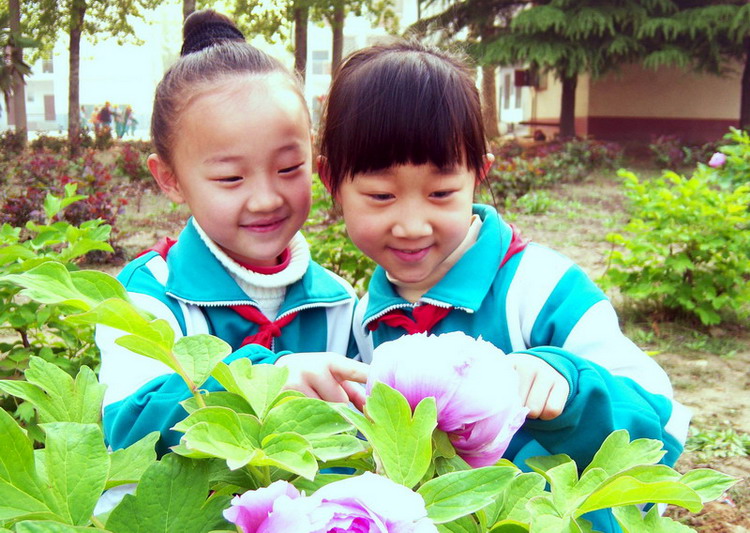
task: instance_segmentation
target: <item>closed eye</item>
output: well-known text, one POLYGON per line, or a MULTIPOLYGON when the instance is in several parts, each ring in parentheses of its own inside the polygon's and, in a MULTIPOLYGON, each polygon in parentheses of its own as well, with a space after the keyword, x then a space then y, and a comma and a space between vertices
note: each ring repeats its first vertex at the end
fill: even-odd
POLYGON ((230 176, 226 177, 222 177, 215 180, 216 181, 223 183, 233 183, 243 180, 242 176, 230 176))
POLYGON ((455 191, 451 190, 441 190, 443 191, 437 191, 433 192, 430 196, 434 198, 443 199, 441 198, 446 198, 452 195, 455 191))
POLYGON ((299 164, 281 169, 278 172, 281 174, 287 174, 292 173, 302 167, 304 163, 299 164))
POLYGON ((385 201, 389 200, 393 198, 393 195, 388 193, 375 193, 373 194, 367 194, 368 197, 376 201, 385 201))

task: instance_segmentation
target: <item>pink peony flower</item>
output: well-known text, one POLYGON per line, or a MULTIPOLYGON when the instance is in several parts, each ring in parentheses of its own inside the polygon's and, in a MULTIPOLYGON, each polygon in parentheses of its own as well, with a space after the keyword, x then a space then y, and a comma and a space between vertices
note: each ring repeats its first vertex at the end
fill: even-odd
POLYGON ((516 370, 502 351, 487 341, 474 339, 459 331, 439 335, 414 334, 384 343, 375 349, 366 388, 368 395, 375 382, 380 381, 402 393, 413 409, 425 397, 434 397, 437 405, 438 428, 448 434, 458 454, 472 467, 492 465, 501 458, 515 433, 524 422, 528 411, 523 405, 519 392, 519 380, 516 370))
POLYGON ((720 152, 715 152, 710 159, 708 165, 714 168, 718 168, 722 166, 726 163, 726 155, 720 152))
POLYGON ((268 487, 248 492, 232 500, 232 506, 223 513, 226 518, 240 527, 244 533, 277 533, 281 532, 314 533, 437 533, 437 528, 427 517, 424 501, 420 495, 384 477, 367 472, 359 476, 350 477, 324 486, 308 497, 301 497, 295 487, 284 481, 277 481, 268 487), (276 495, 275 500, 269 500, 270 495, 276 495), (244 521, 243 517, 254 517, 244 521))

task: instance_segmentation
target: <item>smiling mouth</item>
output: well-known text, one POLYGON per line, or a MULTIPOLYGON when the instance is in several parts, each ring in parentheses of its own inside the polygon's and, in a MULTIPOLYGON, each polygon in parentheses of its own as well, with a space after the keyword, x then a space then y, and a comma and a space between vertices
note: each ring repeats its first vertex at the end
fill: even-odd
POLYGON ((431 246, 421 248, 413 249, 409 249, 389 248, 395 256, 402 261, 407 262, 416 262, 421 260, 430 252, 431 246))
POLYGON ((242 227, 251 231, 263 233, 273 231, 281 227, 285 220, 284 218, 270 221, 261 221, 250 224, 246 224, 242 225, 242 227))

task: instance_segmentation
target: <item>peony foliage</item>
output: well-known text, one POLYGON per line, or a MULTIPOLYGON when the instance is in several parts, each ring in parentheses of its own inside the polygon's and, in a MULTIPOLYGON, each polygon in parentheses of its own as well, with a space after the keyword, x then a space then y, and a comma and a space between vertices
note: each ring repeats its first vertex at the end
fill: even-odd
MULTIPOLYGON (((56 261, 47 261, 21 274, 5 275, 0 281, 21 287, 27 298, 66 310, 66 319, 78 324, 107 324, 127 333, 119 342, 138 353, 160 361, 182 376, 193 396, 183 404, 190 415, 175 427, 185 435, 172 452, 158 460, 154 450, 155 433, 125 449, 108 454, 98 417, 103 393, 94 373, 84 366, 75 379, 40 358, 33 359, 24 382, 0 380, 0 391, 22 398, 35 407, 44 433, 41 449, 7 412, 0 410, 0 530, 21 533, 94 531, 116 533, 267 531, 334 532, 499 532, 591 531, 584 513, 614 507, 614 515, 626 532, 690 530, 656 513, 656 505, 644 515, 635 506, 646 503, 674 503, 696 513, 706 502, 717 498, 738 480, 710 469, 696 469, 684 474, 657 463, 664 453, 658 440, 630 439, 625 430, 612 433, 589 465, 577 465, 566 455, 536 458, 527 462, 532 471, 525 473, 503 458, 475 468, 462 458, 454 428, 439 425, 446 415, 440 392, 416 400, 412 390, 401 393, 383 380, 371 383, 364 413, 283 390, 287 369, 237 360, 228 365, 222 362, 230 348, 222 341, 206 334, 176 339, 164 320, 155 320, 130 304, 124 290, 107 274, 92 271, 72 272, 56 261), (101 514, 95 509, 103 491, 137 482, 135 493, 126 495, 112 511, 101 514), (200 387, 211 376, 227 390, 209 393, 200 387)), ((474 412, 474 422, 498 413, 474 412)))

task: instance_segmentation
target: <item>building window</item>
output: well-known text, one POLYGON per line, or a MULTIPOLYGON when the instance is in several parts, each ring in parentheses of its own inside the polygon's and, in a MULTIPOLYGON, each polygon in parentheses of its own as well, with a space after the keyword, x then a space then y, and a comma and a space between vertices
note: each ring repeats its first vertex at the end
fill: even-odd
POLYGON ((56 121, 55 104, 54 95, 50 94, 44 96, 44 109, 45 121, 56 121))
POLYGON ((328 50, 318 50, 312 52, 312 75, 330 75, 330 70, 331 64, 328 50))
POLYGON ((520 86, 516 86, 515 89, 515 95, 514 99, 516 108, 519 109, 522 107, 522 87, 520 86))
POLYGON ((54 72, 52 59, 44 59, 42 62, 42 72, 45 73, 52 73, 54 72))
POLYGON ((27 86, 26 93, 26 101, 29 102, 34 102, 35 100, 34 96, 34 92, 28 89, 28 87, 27 86))

